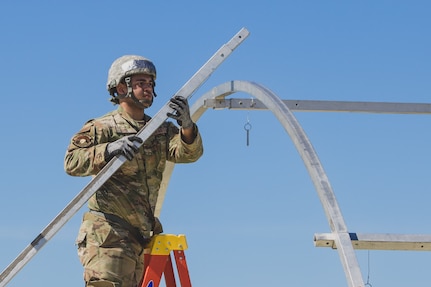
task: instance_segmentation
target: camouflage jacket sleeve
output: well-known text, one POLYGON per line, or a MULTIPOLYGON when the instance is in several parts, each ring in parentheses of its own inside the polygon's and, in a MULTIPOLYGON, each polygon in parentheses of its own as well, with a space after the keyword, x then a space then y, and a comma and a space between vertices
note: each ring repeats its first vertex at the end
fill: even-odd
POLYGON ((169 149, 168 160, 177 163, 189 163, 197 161, 201 157, 203 153, 203 148, 202 139, 198 129, 196 125, 194 125, 195 132, 196 136, 195 140, 190 144, 188 144, 181 139, 180 133, 177 132, 171 139, 169 143, 169 149))
MULTIPOLYGON (((121 136, 113 131, 114 127, 106 122, 109 117, 102 119, 88 121, 80 131, 72 137, 66 153, 64 165, 65 170, 69 175, 76 176, 83 176, 96 175, 103 167, 106 163, 104 154, 108 143, 117 139, 121 136)), ((158 157, 160 161, 166 160, 178 163, 190 163, 199 159, 203 153, 203 147, 201 137, 197 127, 195 126, 196 139, 190 144, 185 143, 181 138, 178 128, 170 122, 165 122, 165 128, 161 127, 147 141, 140 150, 144 156, 148 156, 154 152, 164 154, 164 156, 158 157), (165 144, 166 149, 156 150, 152 150, 155 137, 157 142, 162 134, 167 137, 164 141, 168 140, 167 146, 165 144), (148 155, 148 148, 152 151, 148 155)), ((124 120, 123 126, 135 132, 124 120)), ((159 163, 162 165, 155 165, 162 168, 165 163, 159 163)))
POLYGON ((72 137, 66 153, 64 164, 65 171, 70 175, 77 176, 83 176, 96 175, 106 163, 104 155, 105 150, 108 143, 106 140, 103 140, 104 136, 103 132, 96 134, 95 120, 89 120, 77 134, 72 137))

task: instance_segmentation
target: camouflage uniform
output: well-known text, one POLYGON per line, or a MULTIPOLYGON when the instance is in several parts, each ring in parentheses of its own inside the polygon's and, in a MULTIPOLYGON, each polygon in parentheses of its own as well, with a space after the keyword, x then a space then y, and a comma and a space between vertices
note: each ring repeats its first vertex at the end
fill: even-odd
MULTIPOLYGON (((89 286, 104 286, 131 287, 137 286, 143 274, 143 243, 142 238, 149 239, 153 233, 161 233, 157 220, 153 215, 162 178, 162 174, 165 168, 166 160, 178 163, 187 163, 196 161, 203 153, 202 140, 195 124, 196 137, 193 143, 188 144, 181 140, 178 128, 170 122, 164 122, 149 139, 144 142, 132 160, 124 163, 89 200, 88 205, 90 211, 85 214, 77 239, 78 251, 80 260, 84 267, 84 279, 89 286)), ((106 163, 105 158, 105 150, 108 143, 113 142, 124 136, 136 134, 151 117, 145 115, 145 121, 139 122, 132 119, 120 108, 99 118, 88 121, 80 131, 72 138, 65 157, 65 169, 68 174, 75 176, 96 175, 106 163)))

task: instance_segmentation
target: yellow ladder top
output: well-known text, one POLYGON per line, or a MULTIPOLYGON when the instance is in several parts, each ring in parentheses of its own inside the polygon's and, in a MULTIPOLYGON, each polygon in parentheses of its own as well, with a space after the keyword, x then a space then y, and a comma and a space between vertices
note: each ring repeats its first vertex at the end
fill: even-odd
POLYGON ((153 237, 151 241, 148 245, 146 249, 149 249, 149 252, 145 252, 154 255, 168 255, 171 251, 176 250, 185 250, 188 248, 185 235, 181 234, 180 235, 166 234, 158 234, 153 237))

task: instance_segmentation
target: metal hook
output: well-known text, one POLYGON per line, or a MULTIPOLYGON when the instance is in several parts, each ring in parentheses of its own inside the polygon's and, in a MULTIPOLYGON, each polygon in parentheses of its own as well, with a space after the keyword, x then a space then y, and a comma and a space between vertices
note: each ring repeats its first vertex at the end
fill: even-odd
POLYGON ((246 131, 246 143, 248 147, 249 145, 249 133, 252 128, 252 126, 247 118, 247 122, 244 126, 244 130, 246 131))

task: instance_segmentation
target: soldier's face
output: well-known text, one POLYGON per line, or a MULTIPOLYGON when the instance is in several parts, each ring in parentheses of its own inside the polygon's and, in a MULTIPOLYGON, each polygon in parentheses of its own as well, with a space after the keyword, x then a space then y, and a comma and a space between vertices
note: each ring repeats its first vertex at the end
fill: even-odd
POLYGON ((154 94, 154 81, 152 77, 152 76, 144 74, 136 74, 138 75, 133 75, 131 78, 131 83, 134 95, 145 108, 147 108, 151 106, 153 102, 154 94))

